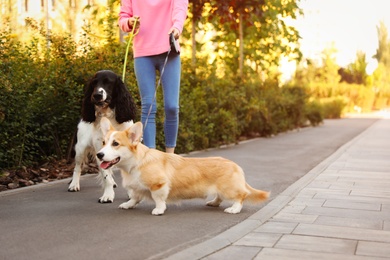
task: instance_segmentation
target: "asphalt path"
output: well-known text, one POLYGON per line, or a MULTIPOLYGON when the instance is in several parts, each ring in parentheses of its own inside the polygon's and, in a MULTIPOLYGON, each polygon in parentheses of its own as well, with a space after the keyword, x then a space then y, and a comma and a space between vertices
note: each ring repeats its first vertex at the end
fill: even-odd
MULTIPOLYGON (((152 216, 153 203, 143 203, 131 210, 117 209, 120 204, 128 199, 123 187, 117 187, 115 202, 108 204, 101 204, 97 202, 102 192, 98 185, 94 175, 84 175, 81 180, 81 192, 67 192, 69 179, 0 193, 0 259, 132 259, 160 259, 202 242, 232 227, 262 208, 266 203, 259 205, 244 205, 242 213, 233 215, 222 212, 230 204, 224 203, 218 208, 207 207, 204 200, 187 200, 178 205, 169 205, 164 216, 152 216)), ((247 182, 255 188, 271 191, 271 200, 343 145, 363 131, 378 119, 372 118, 347 118, 335 120, 325 120, 324 125, 286 132, 270 138, 259 138, 223 148, 193 153, 185 156, 198 157, 220 156, 233 160, 244 169, 247 182)), ((120 175, 116 175, 116 181, 120 184, 120 175)))

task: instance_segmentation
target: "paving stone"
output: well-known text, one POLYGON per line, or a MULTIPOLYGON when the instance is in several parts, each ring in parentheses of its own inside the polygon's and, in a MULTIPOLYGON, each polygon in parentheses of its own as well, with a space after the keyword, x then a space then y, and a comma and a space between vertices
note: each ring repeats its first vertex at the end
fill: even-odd
POLYGON ((340 217, 324 216, 319 216, 314 223, 315 224, 323 225, 338 226, 342 226, 359 228, 370 229, 382 230, 382 220, 374 220, 362 219, 344 218, 340 217))
POLYGON ((317 192, 314 190, 305 189, 301 191, 294 197, 296 198, 309 199, 313 198, 313 197, 317 192))
POLYGON ((314 260, 312 259, 319 260, 379 260, 379 259, 383 260, 383 258, 369 257, 352 255, 325 253, 318 252, 302 251, 284 249, 274 248, 263 248, 260 252, 253 260, 298 260, 296 259, 303 260, 314 260))
POLYGON ((360 196, 377 197, 386 198, 390 198, 390 191, 371 190, 369 190, 359 189, 355 189, 351 191, 350 195, 354 196, 355 195, 360 196))
POLYGON ((324 181, 314 180, 313 182, 306 186, 308 187, 305 188, 317 188, 328 189, 331 184, 331 183, 324 181))
POLYGON ((214 260, 220 260, 222 259, 227 260, 248 259, 253 259, 259 252, 262 248, 260 247, 240 246, 229 246, 206 257, 201 259, 214 260))
POLYGON ((384 221, 383 226, 383 230, 390 231, 390 221, 384 221))
POLYGON ((390 204, 390 198, 378 198, 363 196, 353 195, 355 196, 347 195, 342 195, 330 194, 323 193, 319 194, 316 194, 313 199, 335 199, 348 200, 352 202, 372 202, 374 199, 376 203, 380 203, 382 204, 387 203, 385 204, 390 204))
POLYGON ((387 181, 390 180, 390 176, 389 176, 388 172, 384 171, 380 172, 374 172, 376 171, 370 169, 369 171, 365 171, 353 170, 355 171, 349 170, 339 170, 338 172, 334 173, 330 173, 329 176, 337 176, 341 178, 355 178, 357 179, 362 178, 370 180, 380 180, 382 179, 387 181))
POLYGON ((348 163, 354 164, 357 165, 361 164, 365 165, 369 165, 373 163, 377 166, 385 167, 390 168, 390 163, 388 159, 389 158, 381 157, 383 156, 379 153, 376 153, 374 156, 371 151, 362 156, 355 156, 354 154, 353 158, 348 159, 348 163))
POLYGON ((389 190, 390 180, 388 181, 379 180, 377 181, 368 180, 364 181, 355 181, 354 187, 359 188, 366 188, 378 190, 387 191, 389 190))
POLYGON ((312 197, 315 198, 325 198, 323 197, 317 197, 320 196, 325 196, 326 199, 328 195, 329 196, 335 196, 333 195, 343 196, 350 195, 350 193, 351 189, 318 189, 304 188, 310 190, 315 191, 316 194, 312 197))
POLYGON ((320 237, 307 236, 297 235, 285 235, 281 237, 274 247, 279 248, 299 250, 308 251, 323 252, 344 254, 353 255, 356 249, 357 241, 353 240, 340 239, 320 237))
POLYGON ((340 178, 334 174, 337 173, 337 170, 330 170, 326 169, 328 170, 323 171, 320 175, 316 177, 316 180, 332 182, 335 182, 340 178), (332 174, 332 176, 331 176, 327 174, 332 174))
POLYGON ((313 214, 309 215, 300 214, 288 213, 284 213, 283 210, 277 214, 272 218, 273 220, 282 221, 292 222, 305 223, 312 223, 316 220, 317 216, 313 214))
POLYGON ((376 171, 372 169, 369 170, 361 170, 363 171, 355 170, 341 170, 339 171, 343 173, 339 176, 340 180, 342 178, 352 178, 352 177, 357 179, 357 181, 365 180, 366 181, 375 181, 382 180, 388 182, 390 179, 390 177, 388 173, 388 169, 379 171, 376 171))
POLYGON ((383 177, 383 176, 372 178, 373 174, 374 175, 378 173, 368 172, 363 176, 358 177, 360 178, 355 178, 355 184, 354 186, 358 188, 363 188, 376 189, 381 188, 381 189, 386 191, 388 186, 387 186, 390 182, 390 174, 388 173, 384 173, 387 174, 387 177, 383 177))
POLYGON ((351 209, 336 208, 314 207, 306 207, 306 208, 303 212, 303 214, 305 214, 317 216, 330 216, 348 218, 366 219, 373 220, 390 220, 390 214, 386 213, 387 212, 375 211, 371 211, 351 209))
MULTIPOLYGON (((375 169, 378 171, 377 169, 384 169, 385 172, 390 166, 390 164, 384 160, 377 158, 378 159, 367 158, 365 159, 358 158, 354 159, 349 159, 346 164, 346 168, 355 167, 356 167, 360 170, 370 169, 369 170, 375 169)), ((369 154, 365 155, 368 156, 368 155, 369 154)))
POLYGON ((306 207, 307 206, 299 205, 300 206, 296 205, 288 205, 284 207, 283 212, 286 213, 290 213, 297 214, 302 213, 302 212, 306 207))
POLYGON ((381 204, 379 203, 368 203, 356 202, 352 202, 348 200, 336 200, 332 199, 334 200, 328 200, 324 203, 323 207, 339 208, 352 209, 369 210, 376 211, 380 211, 381 209, 381 204))
POLYGON ((385 242, 390 243, 390 231, 376 230, 356 228, 331 226, 312 224, 299 224, 292 234, 314 236, 346 239, 361 240, 368 241, 385 242))
POLYGON ((273 233, 282 234, 289 234, 295 229, 298 224, 299 223, 295 223, 279 222, 270 221, 265 223, 258 228, 253 231, 256 232, 273 233))
POLYGON ((345 180, 341 181, 333 182, 329 187, 329 189, 335 190, 346 189, 351 190, 354 186, 354 181, 348 180, 345 180))
POLYGON ((334 163, 330 165, 329 165, 328 169, 330 170, 334 169, 335 170, 345 168, 345 162, 336 162, 334 163))
POLYGON ((385 172, 387 171, 389 167, 388 166, 376 165, 372 164, 358 164, 360 165, 354 164, 350 164, 343 168, 346 170, 355 171, 353 170, 359 171, 376 172, 385 172))
POLYGON ((389 243, 382 243, 367 241, 360 241, 358 244, 356 252, 357 255, 371 256, 380 257, 385 257, 389 258, 390 256, 390 247, 389 243))
MULTIPOLYGON (((378 183, 378 180, 374 178, 371 178, 359 175, 360 176, 355 176, 341 177, 340 176, 339 181, 348 182, 346 181, 354 182, 354 186, 358 187, 361 186, 363 187, 368 186, 369 188, 370 184, 378 183)), ((381 183, 382 184, 386 186, 386 185, 390 183, 390 179, 388 178, 386 179, 380 179, 381 183)))
POLYGON ((282 235, 282 234, 267 233, 255 232, 251 232, 246 235, 242 238, 237 241, 232 245, 237 246, 245 246, 264 247, 273 247, 275 243, 279 240, 282 235))
POLYGON ((325 202, 327 200, 323 199, 317 199, 301 198, 297 198, 293 200, 288 204, 291 205, 295 205, 300 206, 298 205, 307 206, 322 206, 325 202))

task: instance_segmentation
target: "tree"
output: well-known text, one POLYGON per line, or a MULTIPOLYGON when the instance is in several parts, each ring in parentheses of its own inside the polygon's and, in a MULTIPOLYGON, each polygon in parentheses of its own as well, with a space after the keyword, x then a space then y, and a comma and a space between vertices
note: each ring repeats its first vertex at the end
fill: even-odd
POLYGON ((390 67, 390 44, 388 36, 388 31, 383 21, 381 21, 379 25, 378 27, 377 25, 378 41, 378 47, 375 55, 374 56, 375 60, 376 58, 378 62, 383 64, 387 67, 390 67))
POLYGON ((338 75, 339 67, 336 62, 336 56, 335 58, 336 50, 334 47, 329 47, 322 52, 322 57, 320 62, 316 62, 312 60, 306 60, 306 64, 301 64, 299 68, 297 69, 295 77, 295 84, 305 86, 307 87, 312 97, 317 98, 327 98, 332 97, 335 93, 341 77, 338 75))
POLYGON ((191 64, 193 68, 195 67, 196 63, 196 28, 198 27, 197 23, 201 20, 203 12, 204 6, 204 5, 210 1, 204 0, 189 0, 190 5, 191 25, 191 40, 192 44, 191 59, 191 64))
MULTIPOLYGON (((215 27, 222 32, 224 37, 216 40, 225 40, 228 47, 235 48, 237 55, 230 55, 238 61, 237 73, 240 77, 244 77, 244 64, 254 64, 255 71, 262 69, 267 69, 271 65, 278 66, 281 55, 284 54, 288 55, 292 54, 296 55, 295 59, 300 59, 301 55, 297 46, 299 35, 296 29, 286 24, 284 19, 288 17, 295 19, 300 10, 297 4, 297 0, 233 0, 222 2, 212 2, 213 7, 210 17, 214 22, 215 27)), ((236 62, 231 62, 232 65, 236 62)))
POLYGON ((388 31, 384 23, 380 22, 379 26, 377 26, 378 38, 378 48, 376 54, 373 56, 378 60, 378 65, 377 69, 373 73, 372 81, 376 99, 375 103, 376 109, 388 105, 390 98, 390 75, 389 71, 390 67, 390 41, 388 35, 388 31))
POLYGON ((358 51, 356 55, 356 59, 353 63, 349 64, 347 68, 340 68, 338 72, 341 77, 341 82, 346 82, 351 84, 353 83, 365 85, 367 82, 367 78, 368 76, 366 71, 368 63, 367 63, 366 59, 366 55, 363 51, 358 51))

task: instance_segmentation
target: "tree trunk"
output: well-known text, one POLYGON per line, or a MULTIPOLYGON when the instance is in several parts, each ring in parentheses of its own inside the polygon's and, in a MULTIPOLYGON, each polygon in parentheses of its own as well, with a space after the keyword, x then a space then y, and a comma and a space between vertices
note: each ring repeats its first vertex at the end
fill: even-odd
POLYGON ((239 64, 238 73, 239 77, 243 77, 244 55, 244 45, 243 38, 244 40, 243 25, 243 20, 242 11, 240 11, 238 16, 239 20, 239 64))
POLYGON ((192 50, 191 65, 193 69, 195 69, 196 63, 196 38, 195 40, 196 32, 196 19, 194 16, 192 19, 191 39, 192 43, 192 50))

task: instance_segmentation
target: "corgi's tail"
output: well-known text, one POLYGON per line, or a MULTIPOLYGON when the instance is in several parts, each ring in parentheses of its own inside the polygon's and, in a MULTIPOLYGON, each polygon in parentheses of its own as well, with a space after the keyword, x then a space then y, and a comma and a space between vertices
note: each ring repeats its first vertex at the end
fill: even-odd
POLYGON ((268 199, 270 195, 270 192, 259 190, 253 188, 248 184, 246 184, 246 188, 248 189, 250 193, 247 197, 246 199, 248 202, 257 203, 261 202, 268 199))

